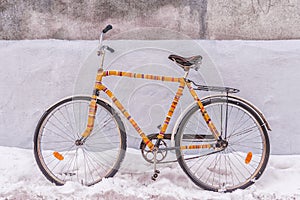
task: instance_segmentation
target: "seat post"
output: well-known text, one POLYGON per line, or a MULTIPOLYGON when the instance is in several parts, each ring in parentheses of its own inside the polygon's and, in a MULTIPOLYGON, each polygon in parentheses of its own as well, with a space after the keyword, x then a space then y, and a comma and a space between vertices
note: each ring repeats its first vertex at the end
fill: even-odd
POLYGON ((183 78, 186 79, 189 73, 189 69, 190 70, 189 68, 186 72, 185 70, 185 74, 183 78))

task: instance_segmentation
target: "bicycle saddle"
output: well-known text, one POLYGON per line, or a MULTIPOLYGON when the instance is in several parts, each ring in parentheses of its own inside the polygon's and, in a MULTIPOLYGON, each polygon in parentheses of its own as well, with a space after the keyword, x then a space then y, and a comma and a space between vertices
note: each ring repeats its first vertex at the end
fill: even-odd
POLYGON ((190 66, 196 64, 197 64, 202 61, 202 56, 199 55, 190 57, 187 58, 176 55, 170 55, 168 58, 173 61, 174 61, 178 64, 182 66, 190 66))
POLYGON ((168 58, 173 61, 186 71, 190 71, 188 70, 193 69, 197 71, 198 71, 199 68, 201 63, 202 58, 203 57, 199 55, 190 57, 187 58, 176 55, 170 55, 168 58))

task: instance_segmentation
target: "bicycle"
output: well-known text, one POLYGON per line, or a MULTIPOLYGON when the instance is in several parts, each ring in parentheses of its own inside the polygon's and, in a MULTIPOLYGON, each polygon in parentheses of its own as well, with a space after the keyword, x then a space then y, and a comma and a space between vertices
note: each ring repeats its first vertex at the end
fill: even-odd
POLYGON ((64 99, 47 109, 40 119, 35 130, 34 141, 34 155, 40 169, 46 178, 57 185, 63 185, 67 181, 75 181, 88 186, 95 184, 104 178, 113 177, 117 172, 124 158, 127 145, 126 131, 120 113, 124 116, 135 129, 142 139, 140 147, 142 155, 146 161, 153 163, 154 169, 152 179, 156 180, 160 172, 157 168, 157 164, 162 163, 169 151, 175 151, 177 159, 176 160, 187 175, 195 184, 203 189, 220 192, 229 192, 239 189, 243 189, 253 184, 262 174, 266 167, 269 158, 270 148, 268 133, 271 129, 263 114, 253 105, 247 101, 231 94, 238 93, 238 89, 227 87, 216 87, 197 84, 193 81, 187 78, 190 70, 199 70, 202 59, 200 55, 187 58, 171 54, 168 58, 184 70, 184 77, 173 77, 136 73, 110 70, 106 72, 103 67, 103 63, 106 51, 115 52, 112 48, 102 44, 104 34, 113 28, 109 24, 100 34, 98 54, 101 62, 97 74, 92 96, 75 96, 64 99), (115 76, 153 80, 164 82, 173 82, 179 84, 178 89, 163 123, 159 128, 160 132, 155 134, 146 135, 141 129, 133 118, 114 95, 102 82, 104 77, 115 76), (172 133, 166 133, 167 128, 177 104, 182 96, 186 85, 194 101, 178 118, 172 133), (200 99, 195 90, 214 91, 222 93, 200 99), (110 102, 99 97, 100 92, 106 94, 112 101, 118 112, 110 102), (166 141, 171 139, 172 145, 168 146, 166 141))

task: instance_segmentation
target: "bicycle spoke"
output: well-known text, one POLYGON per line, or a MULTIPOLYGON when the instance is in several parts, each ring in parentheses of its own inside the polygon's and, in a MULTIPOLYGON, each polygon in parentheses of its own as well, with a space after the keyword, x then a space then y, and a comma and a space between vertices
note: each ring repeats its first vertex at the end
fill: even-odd
POLYGON ((235 136, 240 136, 246 134, 250 134, 253 130, 254 132, 256 128, 257 130, 257 126, 255 125, 251 125, 250 127, 246 127, 246 128, 238 132, 232 132, 232 135, 229 136, 228 139, 235 136))
POLYGON ((67 114, 66 114, 68 119, 73 133, 77 133, 76 134, 79 139, 79 132, 77 132, 76 127, 74 127, 76 123, 75 120, 74 115, 71 115, 71 111, 70 113, 66 104, 64 107, 64 108, 67 114), (71 117, 72 116, 74 117, 71 117))
MULTIPOLYGON (((64 128, 62 129, 60 128, 58 127, 60 126, 55 125, 55 127, 62 131, 63 132, 69 135, 70 135, 71 138, 74 138, 72 137, 73 135, 72 134, 68 134, 68 133, 72 133, 73 132, 69 130, 61 121, 61 120, 56 117, 55 113, 54 112, 53 116, 59 123, 62 127, 64 128), (65 129, 64 131, 63 129, 64 129, 65 129)), ((54 125, 54 123, 52 124, 54 125)))
MULTIPOLYGON (((233 150, 233 151, 237 153, 237 155, 235 154, 233 154, 234 158, 239 162, 240 166, 242 166, 251 176, 251 172, 248 170, 248 167, 247 169, 243 163, 242 163, 240 159, 237 158, 238 153, 237 152, 234 148, 230 147, 227 148, 229 148, 233 150)), ((247 178, 243 175, 245 179, 247 178)), ((240 171, 239 172, 242 174, 240 171)))
POLYGON ((255 136, 251 135, 248 135, 248 136, 240 138, 241 139, 234 140, 230 142, 233 144, 234 144, 238 142, 241 143, 245 141, 245 140, 250 141, 254 140, 252 139, 260 138, 261 140, 261 136, 259 135, 253 135, 255 136), (251 136, 250 138, 248 137, 251 136))
POLYGON ((84 151, 86 154, 87 155, 93 159, 95 163, 96 162, 99 166, 100 167, 105 171, 106 171, 106 168, 104 168, 105 164, 102 162, 108 163, 108 161, 104 159, 103 159, 103 155, 101 158, 104 160, 103 161, 93 155, 89 152, 85 150, 84 151))
POLYGON ((63 113, 62 114, 61 109, 58 109, 57 113, 58 111, 63 118, 66 124, 70 126, 72 128, 70 129, 66 127, 68 126, 64 125, 64 126, 69 132, 74 133, 74 131, 71 125, 70 124, 69 118, 68 120, 63 113))
MULTIPOLYGON (((48 121, 48 122, 58 129, 59 130, 72 141, 75 139, 72 137, 67 133, 58 128, 56 127, 58 126, 56 126, 50 121, 48 121)), ((48 128, 43 128, 49 130, 50 131, 58 136, 62 137, 64 137, 59 134, 48 128)))

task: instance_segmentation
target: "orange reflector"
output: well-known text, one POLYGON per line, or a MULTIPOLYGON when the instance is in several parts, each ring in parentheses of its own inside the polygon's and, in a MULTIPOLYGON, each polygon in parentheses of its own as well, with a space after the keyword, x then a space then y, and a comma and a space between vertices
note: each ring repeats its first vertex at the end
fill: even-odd
POLYGON ((56 152, 53 152, 54 157, 56 157, 59 161, 60 159, 60 161, 64 159, 63 155, 58 152, 54 151, 56 152))
POLYGON ((251 162, 252 158, 252 152, 248 152, 248 153, 245 159, 245 163, 248 164, 251 162))

